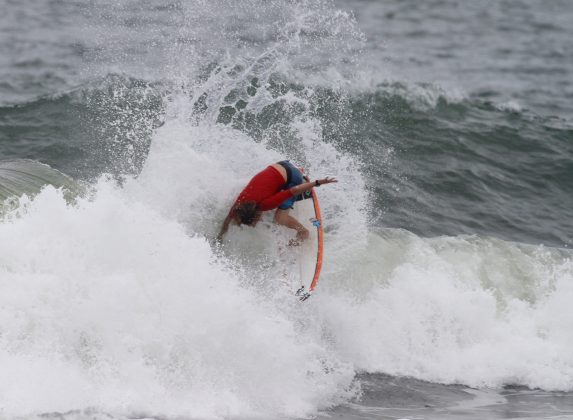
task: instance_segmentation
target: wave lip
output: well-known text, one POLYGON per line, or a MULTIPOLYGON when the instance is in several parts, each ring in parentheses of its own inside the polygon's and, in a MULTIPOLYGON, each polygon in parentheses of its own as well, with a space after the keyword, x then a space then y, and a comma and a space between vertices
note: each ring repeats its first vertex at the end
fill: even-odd
POLYGON ((10 160, 0 161, 0 215, 4 212, 3 207, 13 208, 15 203, 13 201, 24 195, 31 196, 35 195, 41 191, 45 186, 49 185, 59 188, 63 188, 69 193, 77 192, 78 186, 75 181, 63 173, 45 164, 33 160, 23 159, 10 160))

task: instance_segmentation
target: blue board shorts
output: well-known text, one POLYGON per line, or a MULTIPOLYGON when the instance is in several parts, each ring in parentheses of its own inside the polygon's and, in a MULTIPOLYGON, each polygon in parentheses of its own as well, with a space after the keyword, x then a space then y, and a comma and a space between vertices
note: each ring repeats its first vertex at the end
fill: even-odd
MULTIPOLYGON (((300 170, 287 160, 278 162, 280 165, 284 167, 287 173, 287 181, 283 189, 288 189, 301 184, 306 181, 305 180, 304 176, 300 170)), ((284 201, 278 208, 284 210, 293 208, 295 202, 307 198, 301 194, 297 196, 292 197, 284 201)))

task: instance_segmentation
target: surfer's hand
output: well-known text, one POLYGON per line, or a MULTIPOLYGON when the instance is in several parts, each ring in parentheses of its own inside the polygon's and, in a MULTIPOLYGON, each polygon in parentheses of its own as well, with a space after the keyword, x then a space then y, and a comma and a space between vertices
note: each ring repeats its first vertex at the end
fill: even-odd
POLYGON ((336 178, 332 177, 325 177, 325 178, 317 180, 319 186, 320 185, 332 183, 337 183, 338 181, 336 178))

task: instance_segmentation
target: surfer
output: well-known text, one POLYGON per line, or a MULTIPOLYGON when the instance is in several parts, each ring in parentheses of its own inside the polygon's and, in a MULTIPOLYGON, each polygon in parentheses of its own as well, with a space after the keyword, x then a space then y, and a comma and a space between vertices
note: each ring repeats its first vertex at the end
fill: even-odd
POLYGON ((263 211, 277 209, 274 218, 275 223, 285 226, 296 231, 296 242, 304 241, 309 235, 309 231, 295 218, 289 214, 289 209, 292 209, 296 201, 303 199, 303 194, 313 188, 326 184, 338 182, 334 177, 328 177, 311 181, 303 175, 301 171, 290 162, 286 160, 271 165, 254 176, 239 195, 228 214, 217 238, 219 242, 227 231, 230 223, 234 222, 239 225, 243 224, 254 227, 260 219, 263 211))

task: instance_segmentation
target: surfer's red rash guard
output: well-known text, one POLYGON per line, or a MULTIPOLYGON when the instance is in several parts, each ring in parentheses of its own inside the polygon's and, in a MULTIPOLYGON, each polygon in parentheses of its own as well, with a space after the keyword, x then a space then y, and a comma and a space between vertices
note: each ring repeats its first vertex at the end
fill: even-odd
POLYGON ((292 197, 291 189, 283 190, 286 183, 284 178, 280 172, 272 166, 268 166, 267 168, 255 175, 239 195, 233 207, 241 202, 250 201, 256 201, 258 210, 265 211, 276 208, 286 200, 292 197))

